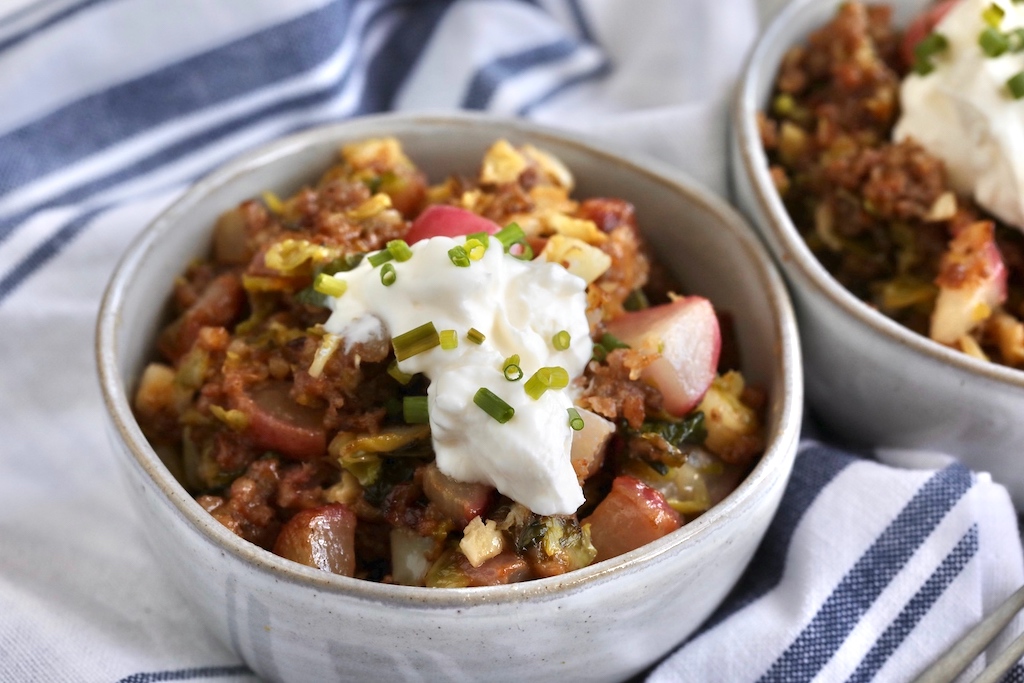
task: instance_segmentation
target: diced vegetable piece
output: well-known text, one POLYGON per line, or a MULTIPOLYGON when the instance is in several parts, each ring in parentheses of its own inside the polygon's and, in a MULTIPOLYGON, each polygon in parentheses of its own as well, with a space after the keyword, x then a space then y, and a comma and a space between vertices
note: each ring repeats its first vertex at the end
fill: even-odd
POLYGON ((583 430, 573 432, 571 451, 571 461, 575 472, 581 483, 597 472, 603 464, 606 446, 611 436, 615 431, 614 423, 586 409, 577 407, 578 411, 584 422, 583 430))
POLYGON ((573 517, 551 516, 540 519, 543 529, 538 541, 527 549, 526 556, 534 573, 538 576, 555 576, 587 566, 592 563, 597 555, 597 551, 592 543, 589 526, 581 526, 573 517))
POLYGON ((633 477, 619 476, 613 482, 611 490, 590 516, 582 521, 584 525, 589 524, 592 542, 597 551, 596 561, 608 559, 631 551, 666 535, 682 526, 682 518, 666 501, 662 494, 633 477))
POLYGON ((988 318, 997 307, 1005 301, 1007 292, 1007 271, 995 241, 993 224, 988 221, 979 221, 968 226, 951 240, 948 251, 943 257, 936 283, 940 288, 931 320, 930 337, 943 344, 953 344, 988 318))
POLYGON ((764 440, 762 427, 756 411, 741 401, 745 381, 739 373, 730 371, 714 381, 698 407, 704 415, 704 424, 707 434, 704 445, 708 450, 722 458, 726 462, 734 464, 745 464, 764 450, 764 440))
POLYGON ((237 277, 231 274, 225 274, 213 279, 195 302, 173 323, 165 330, 160 339, 160 349, 172 360, 176 361, 192 347, 202 327, 226 327, 241 314, 246 300, 245 293, 237 277))
POLYGON ((413 530, 403 527, 393 527, 390 532, 392 576, 395 582, 403 585, 420 586, 424 585, 426 575, 439 549, 437 540, 432 537, 422 537, 413 530))
POLYGON ((237 265, 243 265, 248 263, 253 255, 248 243, 245 215, 241 208, 237 207, 222 213, 215 224, 214 233, 214 257, 220 264, 237 265))
POLYGON ((134 409, 141 418, 148 421, 156 420, 160 415, 174 414, 177 394, 175 387, 175 371, 167 365, 156 363, 150 363, 146 367, 140 379, 134 402, 134 409))
POLYGON ((458 207, 446 205, 433 205, 426 208, 413 222, 404 239, 410 245, 427 238, 439 236, 458 237, 480 232, 495 234, 501 228, 497 224, 470 211, 458 207))
POLYGON ((473 567, 465 555, 454 549, 445 552, 433 565, 426 575, 426 587, 457 587, 501 585, 523 581, 530 578, 530 569, 527 561, 510 550, 505 551, 486 561, 478 567, 473 567))
POLYGON ((540 256, 547 261, 560 264, 570 272, 579 277, 589 284, 606 272, 611 265, 612 261, 611 257, 599 248, 595 247, 580 239, 562 234, 555 234, 548 239, 540 256))
POLYGON ((465 528, 464 535, 459 544, 459 548, 474 568, 478 568, 486 561, 500 554, 504 546, 504 537, 493 520, 484 521, 477 515, 465 528))
POLYGON ((450 519, 460 528, 466 527, 475 517, 485 515, 492 502, 494 495, 494 489, 486 484, 460 482, 442 473, 435 464, 431 463, 423 468, 422 483, 424 493, 430 502, 443 514, 450 519))
POLYGON ((290 384, 282 381, 272 381, 253 387, 241 394, 231 397, 231 408, 241 411, 248 419, 248 435, 257 447, 275 451, 296 460, 309 460, 323 455, 327 449, 326 433, 323 423, 323 411, 298 404, 289 396, 290 384))
POLYGON ((607 323, 608 332, 635 349, 659 353, 660 357, 643 370, 642 379, 657 388, 662 393, 665 411, 678 416, 685 415, 701 400, 715 376, 721 348, 721 336, 718 320, 710 302, 703 297, 692 296, 678 299, 670 303, 624 314, 607 323))
POLYGON ((357 521, 356 515, 345 505, 330 504, 323 506, 301 511, 283 525, 273 548, 273 553, 305 565, 345 576, 353 576, 355 569, 355 533, 357 521))

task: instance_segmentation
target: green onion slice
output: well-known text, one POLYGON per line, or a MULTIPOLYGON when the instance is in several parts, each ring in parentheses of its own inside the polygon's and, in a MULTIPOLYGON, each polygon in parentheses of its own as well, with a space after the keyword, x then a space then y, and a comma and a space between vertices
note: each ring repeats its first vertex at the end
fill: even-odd
POLYGON ((529 396, 535 400, 539 399, 547 389, 561 389, 567 387, 569 378, 567 372, 564 368, 557 366, 550 367, 541 367, 524 385, 524 389, 529 396))
POLYGON ((484 334, 475 328, 470 328, 467 333, 467 339, 472 342, 479 345, 485 341, 486 337, 484 334))
POLYGON ((448 255, 453 264, 459 267, 469 267, 470 263, 470 258, 464 247, 460 246, 455 246, 448 251, 448 255))
POLYGON ((514 408, 487 388, 481 387, 476 393, 473 400, 475 404, 500 423, 504 424, 510 420, 515 414, 514 408))
POLYGON ((408 244, 403 239, 389 240, 386 246, 388 252, 393 256, 394 260, 401 262, 407 261, 412 257, 413 253, 408 244))
POLYGON ((392 338, 392 343, 397 360, 401 361, 440 345, 439 335, 432 321, 392 338))
POLYGON ((381 282, 385 286, 391 286, 397 280, 397 274, 394 265, 391 263, 385 263, 382 267, 380 273, 381 282))
POLYGON ((467 239, 464 247, 471 261, 477 261, 482 258, 486 250, 486 248, 483 243, 475 239, 467 239))
POLYGON ((333 297, 339 297, 343 295, 347 289, 347 282, 341 279, 325 273, 319 273, 314 280, 313 287, 316 292, 333 297))
POLYGON ((503 364, 503 373, 505 378, 509 381, 519 381, 523 376, 523 372, 519 364, 520 362, 520 357, 518 354, 514 354, 506 359, 503 364))
POLYGON ((982 13, 982 18, 990 27, 998 29, 1006 12, 1000 7, 994 3, 991 3, 982 13))
POLYGON ((987 57, 994 58, 1003 54, 1010 48, 1009 37, 996 29, 991 27, 986 27, 978 37, 978 43, 984 53, 987 57))
POLYGON ((534 253, 532 247, 524 240, 513 244, 509 250, 509 254, 520 260, 527 261, 534 259, 534 253))
POLYGON ((393 260, 394 257, 390 251, 386 249, 384 249, 368 256, 367 259, 371 266, 377 267, 389 261, 393 260))
POLYGON ((470 240, 476 240, 480 242, 485 248, 489 246, 489 240, 490 236, 488 232, 483 231, 481 232, 471 233, 466 236, 467 242, 470 240))
POLYGON ((566 350, 570 347, 571 337, 568 331, 564 330, 561 330, 554 335, 552 339, 552 345, 557 350, 566 350))
POLYGON ((569 426, 575 431, 581 431, 584 427, 584 422, 577 409, 573 408, 567 409, 569 420, 569 426))
POLYGON ((927 59, 946 50, 949 44, 947 39, 942 33, 932 32, 918 42, 914 47, 914 56, 918 59, 927 59))
POLYGON ((1010 93, 1014 99, 1020 99, 1024 98, 1024 71, 1018 73, 1009 79, 1006 84, 1010 93))
POLYGON ((402 406, 403 417, 406 423, 413 424, 425 424, 429 422, 428 401, 427 396, 407 396, 403 397, 402 406))
POLYGON ((497 232, 494 237, 500 241, 506 252, 514 244, 525 240, 525 233, 517 223, 512 222, 497 232))
POLYGON ((400 370, 397 364, 397 360, 393 360, 389 365, 387 369, 388 374, 402 385, 407 385, 412 380, 413 376, 400 370))
POLYGON ((458 337, 457 333, 453 328, 448 330, 443 330, 439 332, 439 337, 440 345, 443 350, 451 350, 457 348, 458 344, 458 337))

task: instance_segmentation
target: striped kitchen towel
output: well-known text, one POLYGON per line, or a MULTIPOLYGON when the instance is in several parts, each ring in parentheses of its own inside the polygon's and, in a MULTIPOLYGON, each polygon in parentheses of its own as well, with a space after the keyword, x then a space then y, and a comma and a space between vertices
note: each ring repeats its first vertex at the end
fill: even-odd
MULTIPOLYGON (((749 0, 319 0, 0 0, 0 452, 0 681, 255 681, 239 658, 209 635, 165 584, 120 486, 94 373, 91 344, 98 301, 117 258, 141 227, 198 176, 257 144, 312 125, 383 110, 477 109, 563 126, 672 163, 714 190, 726 195, 726 105, 734 80, 771 3, 749 0)), ((807 439, 782 506, 745 577, 704 628, 650 673, 651 681, 906 680, 1024 580, 1015 514, 1003 488, 955 464, 916 470, 882 465, 807 439)))

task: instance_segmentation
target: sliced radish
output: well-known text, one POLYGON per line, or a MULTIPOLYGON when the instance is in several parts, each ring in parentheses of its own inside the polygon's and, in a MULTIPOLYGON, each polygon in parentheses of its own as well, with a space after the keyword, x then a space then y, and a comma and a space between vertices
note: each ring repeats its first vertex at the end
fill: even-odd
POLYGON ((599 471, 604 462, 605 448, 611 436, 615 431, 615 424, 597 414, 577 406, 577 410, 584 422, 584 426, 582 430, 574 432, 572 436, 571 453, 571 460, 575 473, 581 483, 599 471))
POLYGON ((589 523, 592 542, 597 551, 596 562, 623 554, 662 537, 682 526, 682 518, 667 502, 661 493, 632 477, 619 475, 613 482, 610 492, 589 517, 581 521, 583 525, 589 523))
POLYGON ((442 473, 433 462, 423 468, 422 479, 423 493, 439 511, 454 522, 459 528, 463 528, 476 517, 486 514, 494 496, 494 488, 488 485, 477 483, 470 483, 458 481, 442 473))
POLYGON ((289 458, 300 460, 310 460, 323 455, 327 449, 326 433, 323 423, 323 411, 298 404, 290 396, 290 384, 282 381, 271 381, 253 387, 230 399, 231 407, 244 413, 249 421, 246 432, 256 447, 277 451, 289 458))
POLYGON ((481 232, 493 234, 500 230, 500 226, 490 220, 465 209, 448 205, 431 205, 424 210, 413 222, 405 237, 405 241, 410 244, 432 237, 441 236, 456 237, 481 232))
POLYGON ((987 221, 980 221, 967 226, 951 241, 947 252, 943 257, 936 282, 940 287, 931 321, 929 337, 944 344, 952 344, 972 330, 1005 301, 1007 294, 1007 271, 994 237, 993 223, 987 221))
POLYGON ((674 415, 683 416, 699 403, 716 375, 721 346, 721 335, 718 320, 711 303, 703 297, 693 296, 678 299, 673 302, 622 315, 606 324, 609 332, 635 349, 657 351, 661 356, 643 370, 642 379, 657 388, 662 394, 665 410, 674 415))
POLYGON ((301 511, 284 524, 272 550, 275 554, 306 565, 341 575, 352 576, 355 570, 355 532, 357 521, 356 515, 343 504, 330 504, 320 507, 301 511))

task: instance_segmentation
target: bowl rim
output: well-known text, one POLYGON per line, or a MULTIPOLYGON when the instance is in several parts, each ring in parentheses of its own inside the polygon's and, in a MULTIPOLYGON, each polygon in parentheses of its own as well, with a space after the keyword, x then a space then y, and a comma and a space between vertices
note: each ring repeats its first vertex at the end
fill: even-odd
POLYGON ((262 145, 223 164, 193 184, 146 225, 123 253, 106 287, 97 318, 95 348, 98 377, 107 415, 117 439, 131 455, 129 466, 137 468, 156 489, 160 498, 207 542, 253 569, 272 575, 275 580, 304 585, 321 592, 393 606, 446 609, 550 599, 602 583, 668 557, 676 551, 713 540, 716 522, 733 516, 759 496, 780 467, 787 478, 796 452, 802 419, 803 376, 795 314, 780 275, 775 270, 770 257, 745 220, 726 203, 693 180, 662 162, 614 149, 607 144, 564 131, 518 119, 471 113, 418 114, 391 113, 360 117, 304 130, 262 145), (246 172, 328 141, 339 141, 415 127, 439 127, 446 130, 481 126, 496 136, 516 133, 541 146, 548 140, 647 177, 666 186, 715 215, 732 232, 756 268, 768 297, 777 337, 772 355, 772 371, 779 379, 781 401, 766 415, 770 444, 758 463, 732 493, 702 516, 673 533, 626 554, 563 575, 500 586, 444 589, 386 584, 332 574, 281 558, 235 535, 209 515, 167 470, 143 435, 131 412, 126 380, 118 370, 118 336, 125 293, 141 263, 179 218, 209 193, 246 172))
MULTIPOLYGON (((768 25, 749 54, 733 96, 732 114, 736 150, 740 168, 734 163, 733 173, 742 172, 747 178, 760 214, 766 218, 771 240, 778 249, 778 260, 792 282, 794 271, 808 286, 809 295, 819 295, 862 325, 876 337, 910 352, 916 352, 930 361, 994 382, 1024 390, 1024 371, 977 358, 943 345, 896 322, 857 297, 839 283, 815 257, 798 231, 768 175, 768 159, 758 133, 757 115, 761 109, 757 90, 764 77, 773 79, 780 63, 768 60, 768 53, 779 46, 789 25, 803 26, 815 10, 820 11, 822 0, 793 0, 768 25)), ((844 0, 829 0, 833 7, 840 5, 844 0)), ((808 32, 818 26, 806 26, 808 32)), ((801 287, 791 282, 795 290, 801 287)))

